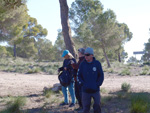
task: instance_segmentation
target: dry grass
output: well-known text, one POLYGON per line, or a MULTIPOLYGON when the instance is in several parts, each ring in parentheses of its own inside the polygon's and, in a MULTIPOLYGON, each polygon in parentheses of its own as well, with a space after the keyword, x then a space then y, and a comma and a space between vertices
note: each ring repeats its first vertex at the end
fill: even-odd
POLYGON ((4 59, 0 59, 0 71, 10 72, 25 73, 29 74, 34 73, 38 73, 43 72, 49 74, 57 74, 57 72, 58 68, 62 66, 62 62, 36 62, 25 59, 17 58, 18 59, 6 58, 2 58, 4 59))
MULTIPOLYGON (((141 71, 147 71, 147 73, 150 73, 149 66, 136 65, 132 64, 132 65, 116 63, 113 63, 111 68, 107 69, 104 65, 105 74, 105 78, 103 86, 101 88, 101 99, 102 113, 128 113, 133 112, 137 113, 142 111, 143 113, 146 112, 150 112, 149 106, 150 102, 149 97, 150 99, 149 80, 145 82, 149 77, 149 75, 145 76, 140 75, 141 71), (123 82, 131 83, 131 87, 130 92, 123 92, 121 88, 123 82), (143 102, 148 104, 141 104, 145 106, 143 108, 142 106, 137 104, 138 98, 134 99, 137 95, 141 95, 138 97, 147 97, 143 99, 141 99, 142 101, 143 102), (125 69, 124 76, 120 76, 121 71, 125 69), (125 72, 130 72, 130 76, 125 76, 129 74, 125 72), (139 105, 142 109, 138 109, 136 108, 140 108, 139 105), (144 93, 140 93, 138 92, 143 92, 144 93), (134 75, 139 75, 137 76, 134 75), (149 100, 147 101, 144 100, 149 100)), ((4 81, 5 83, 7 82, 7 84, 2 84, 3 88, 4 87, 6 86, 3 85, 8 85, 5 89, 9 90, 7 91, 2 89, 2 86, 1 88, 1 94, 5 91, 9 97, 9 93, 15 91, 15 94, 18 94, 18 96, 24 95, 25 96, 27 100, 26 105, 22 105, 21 107, 15 107, 20 110, 22 111, 20 112, 27 113, 77 113, 76 108, 78 108, 78 104, 73 108, 69 108, 67 104, 67 106, 59 106, 59 105, 63 100, 63 96, 61 91, 57 93, 51 91, 50 89, 46 91, 42 91, 43 87, 49 85, 57 79, 57 76, 50 76, 52 77, 45 75, 44 77, 41 73, 41 76, 36 74, 30 74, 32 75, 26 74, 14 75, 6 73, 3 73, 5 76, 1 76, 1 80, 0 82, 2 83, 4 82, 2 81, 7 79, 9 81, 4 81), (19 87, 19 86, 23 86, 24 87, 19 87), (5 79, 6 74, 7 76, 5 79), (11 82, 14 81, 15 83, 11 82), (14 85, 17 84, 17 86, 14 85), (13 88, 11 86, 12 84, 13 88)), ((6 60, 1 59, 0 62, 0 67, 1 71, 13 72, 22 73, 38 73, 38 74, 42 72, 49 74, 57 74, 57 68, 61 66, 63 64, 61 63, 40 62, 24 61, 21 59, 14 60, 10 59, 6 59, 6 60)), ((9 101, 3 96, 1 96, 0 101, 0 105, 4 105, 0 107, 1 112, 4 108, 10 108, 5 104, 9 101)), ((129 88, 126 86, 125 84, 125 88, 129 88)), ((93 111, 92 108, 91 111, 93 111)))

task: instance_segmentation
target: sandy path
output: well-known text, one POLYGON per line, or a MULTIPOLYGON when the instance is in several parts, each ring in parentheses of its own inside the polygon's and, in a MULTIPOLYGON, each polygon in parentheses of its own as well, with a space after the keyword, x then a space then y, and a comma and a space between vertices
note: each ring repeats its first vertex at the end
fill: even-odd
MULTIPOLYGON (((7 96, 26 96, 27 98, 27 104, 28 105, 24 106, 24 109, 32 110, 28 113, 32 112, 31 113, 35 112, 44 105, 44 97, 41 95, 44 87, 52 87, 54 83, 59 83, 57 76, 57 75, 36 74, 26 74, 10 73, 0 72, 0 97, 7 96)), ((104 82, 102 86, 104 88, 109 92, 110 91, 115 92, 113 91, 117 91, 121 89, 121 84, 124 82, 130 83, 132 91, 140 92, 142 91, 146 92, 150 92, 150 76, 135 76, 129 77, 131 76, 125 76, 109 75, 105 74, 105 78, 104 82)), ((0 101, 0 110, 5 108, 5 103, 1 102, 0 101)), ((1 101, 1 98, 0 100, 1 101)))
POLYGON ((42 91, 44 87, 49 87, 53 85, 54 84, 59 82, 57 78, 57 75, 51 75, 35 74, 26 74, 10 73, 0 72, 0 96, 5 96, 9 95, 16 96, 25 96, 33 94, 38 94, 42 91))
MULTIPOLYGON (((33 94, 38 94, 42 92, 44 87, 49 87, 56 83, 60 83, 59 82, 57 78, 57 75, 53 75, 35 74, 24 74, 10 73, 0 72, 0 96, 5 96, 9 95, 16 96, 25 96, 33 94)), ((102 87, 109 91, 120 90, 121 88, 121 84, 124 82, 130 83, 133 91, 145 91, 150 92, 150 76, 131 76, 133 77, 127 76, 118 76, 112 75, 108 76, 109 75, 105 76, 105 79, 103 84, 102 87)))

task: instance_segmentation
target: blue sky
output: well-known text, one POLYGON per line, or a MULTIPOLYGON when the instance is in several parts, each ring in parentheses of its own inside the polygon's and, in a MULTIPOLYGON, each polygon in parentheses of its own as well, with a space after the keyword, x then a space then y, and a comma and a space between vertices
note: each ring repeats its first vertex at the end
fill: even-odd
MULTIPOLYGON (((133 37, 131 41, 125 44, 125 51, 128 52, 129 57, 132 56, 134 51, 142 51, 144 48, 144 43, 146 43, 150 37, 149 31, 150 25, 150 9, 149 4, 150 6, 150 0, 101 0, 102 5, 103 3, 104 9, 104 10, 111 9, 114 11, 117 17, 117 21, 120 23, 126 23, 133 34, 133 37)), ((46 38, 50 40, 54 43, 56 39, 57 35, 57 30, 60 29, 61 29, 60 10, 59 0, 28 0, 27 5, 29 10, 28 13, 32 16, 30 17, 35 17, 38 21, 38 23, 48 30, 48 35, 46 38)), ((71 4, 71 3, 75 0, 66 0, 70 8, 71 4)), ((135 56, 138 58, 141 56, 139 55, 135 56)))

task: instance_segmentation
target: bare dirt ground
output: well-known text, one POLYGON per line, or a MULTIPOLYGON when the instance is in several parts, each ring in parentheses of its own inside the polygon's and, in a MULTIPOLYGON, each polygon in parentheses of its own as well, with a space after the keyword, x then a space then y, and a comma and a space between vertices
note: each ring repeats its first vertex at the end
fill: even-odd
MULTIPOLYGON (((31 110, 31 113, 38 113, 38 109, 40 109, 43 105, 44 103, 42 93, 44 87, 52 87, 54 83, 59 83, 58 78, 57 80, 57 75, 36 74, 24 74, 12 73, 0 72, 0 97, 15 96, 25 96, 29 99, 28 100, 27 104, 24 109, 31 110)), ((113 92, 121 90, 121 84, 124 82, 130 83, 131 84, 131 88, 133 92, 150 92, 150 76, 121 76, 115 75, 105 74, 105 79, 103 84, 102 87, 111 92, 113 92)), ((0 110, 5 108, 5 104, 0 100, 0 110)))
MULTIPOLYGON (((59 82, 57 78, 57 75, 35 74, 26 74, 10 73, 0 72, 0 97, 15 96, 25 96, 29 99, 28 100, 27 104, 24 109, 35 109, 40 108, 42 107, 44 103, 43 100, 43 95, 42 97, 43 92, 43 88, 46 87, 52 87, 53 85, 54 84, 59 82)), ((0 109, 3 109, 5 106, 6 105, 2 102, 0 102, 0 109)))

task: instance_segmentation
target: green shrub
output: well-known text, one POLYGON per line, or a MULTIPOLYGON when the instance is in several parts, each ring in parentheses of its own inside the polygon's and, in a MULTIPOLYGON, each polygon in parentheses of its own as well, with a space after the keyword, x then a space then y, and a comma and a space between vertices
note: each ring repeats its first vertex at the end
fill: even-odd
POLYGON ((44 95, 46 98, 50 98, 54 93, 51 89, 45 88, 44 91, 44 95))
POLYGON ((52 74, 56 74, 55 71, 57 70, 49 69, 48 73, 51 75, 52 74))
POLYGON ((123 63, 117 62, 113 62, 112 65, 114 68, 117 67, 123 67, 125 65, 123 63))
POLYGON ((63 96, 63 92, 60 90, 59 89, 59 93, 62 97, 63 96))
POLYGON ((141 69, 144 71, 149 71, 149 66, 145 66, 141 69))
POLYGON ((141 70, 140 75, 145 75, 149 74, 149 66, 146 66, 146 65, 142 68, 142 72, 141 70))
POLYGON ((150 75, 150 72, 148 72, 147 75, 150 75))
POLYGON ((132 73, 128 70, 130 69, 125 68, 127 69, 122 70, 120 74, 120 75, 124 75, 122 76, 126 75, 130 75, 132 73))
POLYGON ((149 104, 150 104, 149 102, 150 98, 149 100, 148 96, 142 95, 137 95, 135 96, 136 95, 132 96, 131 101, 131 109, 130 107, 131 113, 148 113, 149 108, 150 108, 149 104))
POLYGON ((100 92, 105 94, 106 92, 107 94, 107 90, 104 88, 100 88, 100 92))
POLYGON ((135 63, 129 63, 126 65, 131 66, 135 65, 133 64, 135 63))
POLYGON ((10 101, 7 102, 7 106, 6 110, 5 110, 0 113, 21 113, 21 107, 23 107, 26 103, 26 98, 25 97, 21 97, 13 98, 11 97, 10 101))
POLYGON ((60 67, 59 64, 54 64, 54 67, 59 68, 60 67))
POLYGON ((38 62, 30 61, 26 59, 18 58, 15 59, 11 58, 7 59, 9 58, 4 58, 0 59, 0 70, 2 71, 11 72, 26 73, 35 73, 44 72, 48 74, 57 74, 57 72, 58 68, 62 66, 62 62, 38 62))
POLYGON ((102 64, 103 67, 107 67, 107 63, 105 62, 103 63, 102 64))
POLYGON ((146 70, 142 70, 140 73, 140 75, 146 75, 148 72, 146 70))
POLYGON ((33 73, 37 73, 40 72, 40 68, 32 68, 34 69, 29 69, 27 73, 29 74, 33 73))
POLYGON ((126 83, 125 81, 123 84, 122 82, 121 89, 126 92, 127 92, 131 89, 131 85, 126 83))
POLYGON ((105 68, 104 67, 103 72, 107 72, 107 69, 105 68))
POLYGON ((150 65, 150 62, 144 62, 143 65, 150 65))
POLYGON ((109 69, 108 70, 109 73, 113 73, 115 71, 111 68, 109 69))

